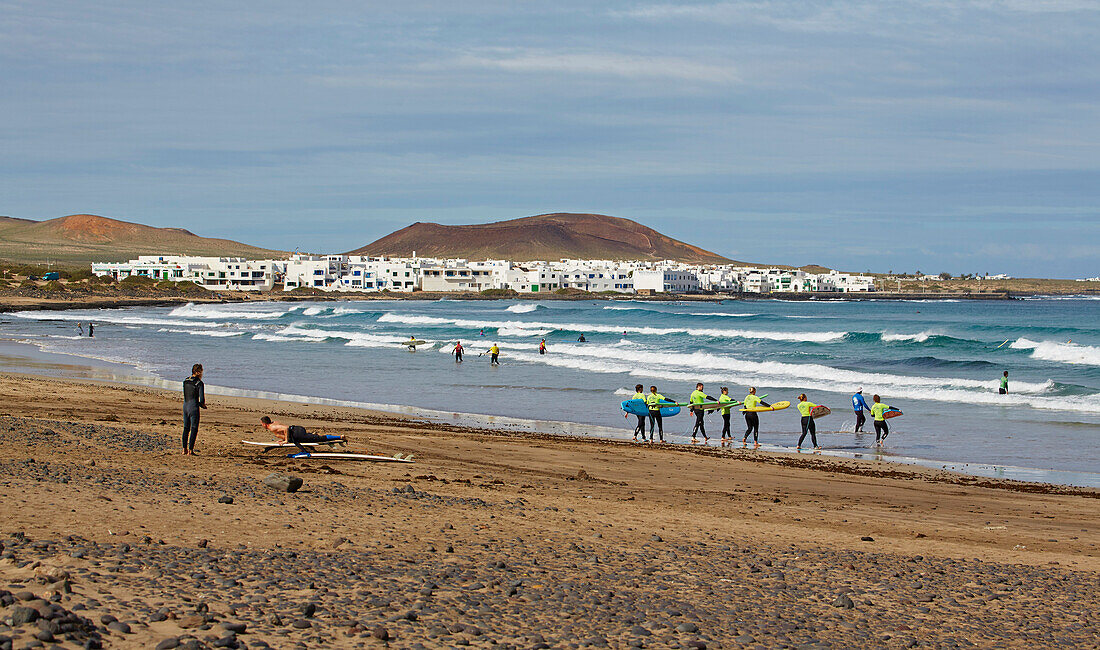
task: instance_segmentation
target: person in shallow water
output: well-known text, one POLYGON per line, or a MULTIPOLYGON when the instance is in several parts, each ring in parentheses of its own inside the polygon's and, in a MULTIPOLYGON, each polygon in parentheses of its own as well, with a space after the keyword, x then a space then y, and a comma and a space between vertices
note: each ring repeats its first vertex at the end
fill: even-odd
MULTIPOLYGON (((759 429, 759 414, 754 412, 745 412, 745 419, 747 427, 743 439, 743 445, 747 445, 747 438, 751 432, 754 438, 754 447, 759 447, 758 437, 759 429)), ((757 389, 754 387, 750 387, 748 395, 744 398, 743 403, 745 409, 751 409, 759 406, 768 407, 771 406, 756 395, 757 389)))
POLYGON ((184 380, 183 385, 184 398, 183 413, 184 422, 182 439, 183 455, 194 455, 194 446, 196 441, 199 423, 199 409, 206 409, 204 390, 204 385, 202 381, 203 369, 202 364, 193 364, 191 376, 184 380))
POLYGON ((499 365, 499 346, 495 343, 485 352, 491 355, 490 362, 491 366, 499 365))
POLYGON ((339 441, 348 443, 348 436, 323 435, 311 434, 307 432, 305 428, 299 425, 286 425, 272 419, 265 415, 260 420, 264 429, 277 435, 281 442, 293 444, 303 453, 311 453, 303 444, 310 443, 335 442, 339 441))
POLYGON ((880 396, 877 394, 873 396, 873 404, 870 409, 876 434, 876 445, 883 444, 889 433, 889 427, 883 413, 893 408, 880 401, 880 396))
POLYGON ((463 352, 464 350, 460 341, 456 341, 456 343, 452 353, 455 356, 457 364, 462 362, 463 352))
POLYGON ((650 392, 645 398, 649 413, 649 439, 651 443, 654 438, 654 424, 656 426, 661 442, 664 442, 663 435, 663 417, 660 410, 660 403, 667 401, 664 395, 657 392, 657 386, 650 386, 650 392))
POLYGON ((695 390, 690 394, 689 401, 692 405, 690 410, 695 414, 696 419, 692 433, 692 440, 695 441, 697 434, 702 434, 704 441, 709 440, 705 430, 704 419, 705 411, 702 407, 695 406, 709 401, 714 403, 715 399, 703 393, 704 383, 698 383, 695 390))
POLYGON ((547 348, 545 339, 541 339, 539 346, 539 354, 542 355, 546 354, 546 352, 547 348))
POLYGON ((814 419, 810 414, 811 410, 818 405, 808 401, 806 394, 804 393, 798 396, 799 403, 797 407, 801 415, 801 422, 802 432, 797 444, 796 449, 801 449, 804 440, 808 433, 811 437, 811 441, 815 449, 820 449, 816 436, 816 427, 814 419))
MULTIPOLYGON (((721 409, 721 413, 723 420, 723 427, 721 437, 722 440, 733 440, 730 428, 731 407, 725 407, 721 409)), ((728 387, 722 387, 720 395, 718 399, 718 403, 729 403, 731 406, 736 405, 728 393, 729 391, 728 387)))
POLYGON ((872 409, 868 406, 862 393, 863 388, 861 386, 852 397, 852 403, 856 419, 854 433, 862 433, 866 419, 863 412, 866 409, 869 413, 872 409))
POLYGON ((999 394, 1008 394, 1009 390, 1008 385, 1008 371, 1004 371, 1002 378, 1000 380, 999 394))
MULTIPOLYGON (((637 423, 633 435, 633 440, 637 442, 640 433, 644 441, 645 435, 646 416, 642 415, 637 415, 637 423)), ((646 397, 643 391, 645 387, 641 384, 637 384, 635 387, 636 392, 631 398, 631 400, 640 400, 645 401, 646 397)))

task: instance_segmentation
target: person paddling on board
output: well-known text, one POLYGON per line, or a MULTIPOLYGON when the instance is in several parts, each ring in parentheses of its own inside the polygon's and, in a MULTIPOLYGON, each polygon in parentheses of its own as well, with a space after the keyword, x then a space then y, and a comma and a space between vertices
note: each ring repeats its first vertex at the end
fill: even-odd
POLYGON ((485 352, 491 355, 491 359, 490 360, 491 366, 499 365, 498 356, 499 358, 499 346, 495 343, 485 352))
MULTIPOLYGON (((725 407, 721 409, 721 413, 723 420, 723 426, 721 438, 724 441, 728 439, 732 441, 733 437, 730 430, 730 415, 731 407, 725 407)), ((717 401, 720 403, 729 403, 731 406, 735 404, 730 396, 728 387, 722 387, 720 396, 717 401)))
POLYGON ((587 341, 584 335, 582 333, 578 339, 578 342, 587 342, 587 341))
POLYGON ((657 430, 660 437, 660 441, 664 443, 663 432, 663 417, 660 410, 660 403, 667 401, 664 395, 657 392, 657 386, 650 386, 650 392, 645 398, 649 411, 649 439, 651 443, 654 438, 654 424, 656 424, 657 430))
POLYGON ((264 429, 277 435, 281 442, 293 444, 303 453, 311 453, 303 444, 311 443, 342 442, 346 444, 349 440, 347 436, 325 435, 310 434, 301 425, 286 425, 272 419, 265 415, 260 420, 264 429))
POLYGON ((183 382, 184 402, 183 410, 184 424, 182 439, 183 455, 194 455, 194 450, 199 424, 199 409, 206 409, 204 390, 204 385, 202 381, 203 369, 202 364, 194 364, 192 368, 192 375, 183 382))
POLYGON ((463 355, 464 349, 460 341, 456 341, 455 347, 452 352, 456 359, 456 363, 461 363, 463 355))
POLYGON ((876 394, 872 398, 874 402, 870 409, 873 419, 873 423, 876 434, 876 445, 883 445, 885 440, 889 434, 889 427, 883 413, 893 408, 880 401, 880 396, 876 394))
POLYGON ((814 419, 810 414, 811 410, 818 405, 808 401, 805 393, 798 395, 799 402, 797 407, 801 415, 801 424, 802 432, 797 444, 796 449, 801 450, 803 441, 809 432, 814 449, 820 449, 816 436, 816 427, 814 419))
POLYGON ((542 355, 546 354, 546 352, 547 348, 545 339, 541 339, 539 346, 539 354, 542 355))
POLYGON ((871 408, 868 406, 862 393, 863 388, 861 386, 852 397, 852 403, 856 418, 855 433, 862 433, 866 419, 863 410, 870 412, 871 408))
MULTIPOLYGON (((747 438, 751 432, 754 438, 754 448, 758 448, 760 445, 758 441, 759 421, 759 414, 755 412, 745 412, 745 419, 747 427, 743 440, 743 446, 747 444, 747 438)), ((752 409, 760 406, 767 407, 771 406, 756 395, 756 387, 750 387, 748 395, 744 398, 743 403, 745 409, 752 409)))
MULTIPOLYGON (((637 423, 634 431, 633 440, 638 442, 638 435, 641 434, 644 441, 645 437, 645 432, 646 416, 642 415, 637 415, 637 423)), ((645 387, 641 384, 637 384, 635 387, 636 393, 632 396, 631 400, 640 400, 645 401, 646 397, 643 391, 645 387)))
POLYGON ((1002 378, 1000 379, 1000 383, 999 394, 1008 394, 1009 391, 1008 386, 1008 371, 1004 371, 1002 378))
POLYGON ((704 441, 710 440, 706 434, 704 420, 705 410, 697 405, 710 401, 714 403, 715 399, 703 393, 704 383, 698 383, 695 390, 690 394, 689 401, 692 405, 690 410, 695 414, 696 419, 692 433, 692 441, 695 442, 697 434, 702 433, 704 441))

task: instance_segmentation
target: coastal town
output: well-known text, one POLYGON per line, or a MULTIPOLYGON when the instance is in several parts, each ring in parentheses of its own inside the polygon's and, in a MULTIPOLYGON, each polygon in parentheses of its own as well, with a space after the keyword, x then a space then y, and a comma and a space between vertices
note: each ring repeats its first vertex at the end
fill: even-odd
POLYGON ((870 292, 875 290, 875 277, 831 271, 816 274, 799 269, 719 265, 699 265, 673 261, 632 261, 568 259, 527 262, 407 257, 293 254, 286 259, 249 260, 245 258, 156 255, 141 256, 128 262, 91 264, 92 273, 120 281, 132 276, 179 282, 188 281, 211 290, 270 291, 281 285, 286 292, 301 288, 337 292, 477 292, 489 290, 511 290, 524 295, 574 289, 588 292, 634 294, 712 292, 747 293, 870 292))

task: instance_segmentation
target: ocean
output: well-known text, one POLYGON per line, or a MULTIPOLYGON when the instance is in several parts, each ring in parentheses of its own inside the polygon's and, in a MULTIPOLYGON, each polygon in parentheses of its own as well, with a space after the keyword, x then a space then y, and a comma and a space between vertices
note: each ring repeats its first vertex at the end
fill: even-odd
MULTIPOLYGON (((616 301, 355 301, 185 305, 179 307, 19 312, 2 316, 1 337, 33 343, 45 351, 128 365, 134 377, 176 386, 197 362, 204 364, 209 391, 386 406, 391 410, 479 424, 629 439, 634 419, 624 419, 618 403, 632 395, 635 383, 655 384, 664 395, 684 401, 699 380, 714 397, 724 385, 737 401, 753 386, 771 402, 795 399, 800 391, 834 411, 817 422, 825 454, 897 460, 981 474, 1100 486, 1100 299, 1084 296, 1010 301, 725 301, 720 303, 616 301), (855 434, 850 395, 859 387, 905 412, 890 422, 892 432, 882 453, 873 450, 874 434, 855 434), (492 368, 485 352, 493 342, 501 347, 501 365, 492 368), (79 337, 77 322, 96 323, 96 338, 79 337), (461 365, 449 354, 456 339, 467 349, 461 365), (1010 372, 1010 394, 996 393, 1002 371, 1010 372), (414 353, 401 344, 411 336, 428 341, 414 353), (548 355, 537 354, 541 338, 547 341, 548 355)), ((761 441, 767 449, 793 448, 799 434, 799 415, 794 408, 761 415, 761 441)), ((686 413, 666 421, 666 438, 679 443, 690 441, 691 418, 686 413)), ((717 414, 705 420, 714 446, 722 423, 717 414)), ((739 441, 745 426, 735 411, 733 432, 739 441)))

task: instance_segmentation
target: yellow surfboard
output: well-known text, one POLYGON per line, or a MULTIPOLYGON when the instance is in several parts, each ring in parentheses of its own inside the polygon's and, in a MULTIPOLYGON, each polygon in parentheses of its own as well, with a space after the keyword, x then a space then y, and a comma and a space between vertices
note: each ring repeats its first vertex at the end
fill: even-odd
POLYGON ((783 410, 790 406, 790 401, 780 401, 774 403, 769 407, 758 406, 751 408, 746 408, 738 409, 742 412, 762 412, 783 410))

